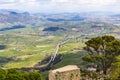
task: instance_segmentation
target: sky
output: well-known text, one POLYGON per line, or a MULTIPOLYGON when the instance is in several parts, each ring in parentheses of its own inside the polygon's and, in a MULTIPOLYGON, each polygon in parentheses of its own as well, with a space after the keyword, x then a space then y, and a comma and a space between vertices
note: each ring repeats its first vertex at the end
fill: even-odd
POLYGON ((115 12, 120 13, 120 0, 0 0, 0 9, 12 9, 26 11, 33 13, 56 13, 71 12, 84 12, 95 11, 110 12, 115 12))

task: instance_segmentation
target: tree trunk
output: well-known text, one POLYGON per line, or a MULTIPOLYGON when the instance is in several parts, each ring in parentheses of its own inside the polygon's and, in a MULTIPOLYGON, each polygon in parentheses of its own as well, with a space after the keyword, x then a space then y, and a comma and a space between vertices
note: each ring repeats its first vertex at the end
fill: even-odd
POLYGON ((107 68, 103 68, 103 74, 106 75, 107 73, 107 68))
POLYGON ((100 69, 98 65, 97 64, 96 72, 100 72, 100 69))

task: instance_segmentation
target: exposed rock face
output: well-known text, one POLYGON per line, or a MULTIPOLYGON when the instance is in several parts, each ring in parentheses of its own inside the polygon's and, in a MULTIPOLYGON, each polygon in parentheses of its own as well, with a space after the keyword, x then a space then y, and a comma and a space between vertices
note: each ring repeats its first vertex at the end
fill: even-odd
POLYGON ((58 69, 49 71, 49 80, 81 80, 80 73, 80 68, 79 68, 75 65, 69 65, 58 69))

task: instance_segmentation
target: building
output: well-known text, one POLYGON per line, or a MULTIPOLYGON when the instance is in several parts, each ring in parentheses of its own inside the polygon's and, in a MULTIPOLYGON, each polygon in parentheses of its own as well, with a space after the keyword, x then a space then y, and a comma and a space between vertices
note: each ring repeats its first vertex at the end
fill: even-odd
POLYGON ((80 73, 80 68, 79 68, 75 65, 70 65, 57 69, 49 71, 49 80, 81 80, 80 73))

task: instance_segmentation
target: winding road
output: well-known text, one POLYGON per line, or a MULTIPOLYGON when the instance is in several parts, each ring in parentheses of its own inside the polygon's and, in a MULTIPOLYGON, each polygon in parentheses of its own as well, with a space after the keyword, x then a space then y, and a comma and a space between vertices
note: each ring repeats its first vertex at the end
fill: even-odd
POLYGON ((68 42, 72 39, 77 39, 81 37, 80 35, 78 36, 68 36, 63 40, 58 43, 54 50, 53 54, 52 54, 50 59, 48 63, 35 67, 36 68, 43 68, 49 66, 55 59, 58 53, 60 47, 68 42))

